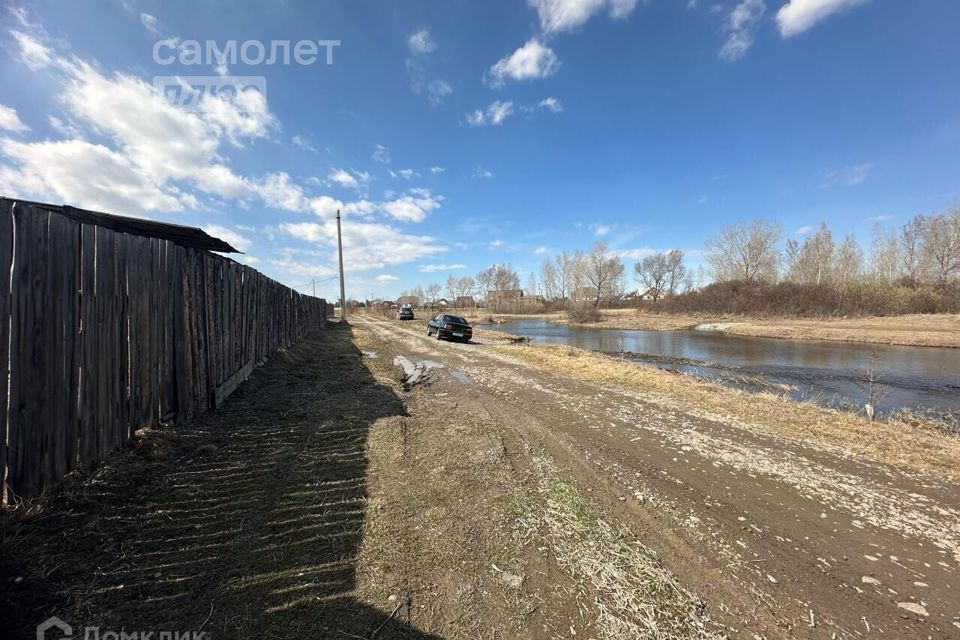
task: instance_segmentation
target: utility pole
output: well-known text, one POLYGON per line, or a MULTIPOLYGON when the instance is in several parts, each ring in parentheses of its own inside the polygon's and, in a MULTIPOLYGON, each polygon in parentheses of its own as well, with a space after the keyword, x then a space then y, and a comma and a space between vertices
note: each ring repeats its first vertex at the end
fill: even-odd
POLYGON ((315 279, 312 279, 313 293, 313 297, 316 297, 316 283, 315 279))
POLYGON ((346 322, 345 288, 344 279, 343 259, 340 210, 338 208, 336 218, 337 222, 338 242, 339 265, 340 285, 340 296, 341 322, 346 322))

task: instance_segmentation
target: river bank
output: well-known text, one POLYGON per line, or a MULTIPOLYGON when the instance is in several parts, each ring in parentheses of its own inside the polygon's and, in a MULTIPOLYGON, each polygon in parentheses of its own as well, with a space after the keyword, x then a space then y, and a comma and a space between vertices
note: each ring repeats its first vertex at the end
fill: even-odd
MULTIPOLYGON (((563 311, 539 315, 558 324, 593 328, 654 331, 671 331, 701 328, 741 336, 839 342, 855 342, 892 345, 960 348, 960 314, 918 314, 888 317, 839 318, 823 319, 799 318, 754 318, 739 316, 712 316, 678 315, 644 313, 634 309, 601 310, 601 321, 588 324, 569 323, 563 311)), ((526 315, 488 313, 484 310, 463 311, 464 316, 474 321, 503 320, 533 317, 526 315)))

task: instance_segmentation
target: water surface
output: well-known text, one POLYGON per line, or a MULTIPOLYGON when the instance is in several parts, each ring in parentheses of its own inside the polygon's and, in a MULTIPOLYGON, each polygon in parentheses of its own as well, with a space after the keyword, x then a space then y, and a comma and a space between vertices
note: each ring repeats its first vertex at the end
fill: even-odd
POLYGON ((874 403, 880 413, 900 408, 921 407, 946 411, 960 411, 960 350, 954 349, 757 338, 702 331, 649 331, 570 327, 550 322, 540 317, 480 326, 529 337, 535 342, 564 344, 605 353, 626 353, 629 358, 663 368, 714 379, 743 388, 781 390, 798 399, 811 398, 828 405, 852 403, 863 405, 869 397, 867 378, 872 367, 875 383, 874 403))

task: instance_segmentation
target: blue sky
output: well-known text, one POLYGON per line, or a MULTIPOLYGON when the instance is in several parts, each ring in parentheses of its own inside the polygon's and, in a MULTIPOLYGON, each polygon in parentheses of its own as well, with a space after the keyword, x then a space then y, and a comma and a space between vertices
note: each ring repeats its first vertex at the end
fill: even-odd
POLYGON ((525 276, 549 253, 586 248, 602 238, 629 263, 653 250, 686 249, 695 265, 705 239, 733 221, 763 217, 780 221, 788 238, 826 221, 838 234, 853 232, 867 245, 875 221, 894 226, 917 214, 939 210, 960 196, 960 4, 951 0, 730 0, 623 0, 248 2, 177 3, 142 0, 5 2, 0 17, 0 193, 202 226, 233 242, 256 268, 292 286, 319 279, 318 293, 335 296, 334 210, 343 209, 349 296, 392 296, 404 288, 473 273, 495 262, 511 262, 525 276), (184 64, 180 56, 189 41, 248 42, 336 40, 330 65, 321 49, 315 64, 184 64), (266 93, 206 101, 198 112, 165 102, 150 88, 156 76, 263 77, 266 93), (176 56, 174 64, 160 64, 153 53, 159 41, 163 56, 176 56))

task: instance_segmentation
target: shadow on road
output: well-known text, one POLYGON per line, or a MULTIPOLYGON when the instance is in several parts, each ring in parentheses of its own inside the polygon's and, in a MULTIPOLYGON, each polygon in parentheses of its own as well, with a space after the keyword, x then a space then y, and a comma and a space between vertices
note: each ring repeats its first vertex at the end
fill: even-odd
POLYGON ((363 364, 348 329, 328 330, 269 360, 221 407, 186 425, 148 435, 88 476, 69 479, 54 495, 2 518, 0 603, 14 618, 5 617, 6 637, 35 637, 35 625, 54 614, 78 628, 96 626, 105 631, 208 631, 211 638, 435 638, 409 625, 411 604, 402 594, 379 610, 354 598, 357 565, 367 505, 365 441, 371 425, 378 419, 405 414, 403 405, 389 388, 379 385, 363 364))

